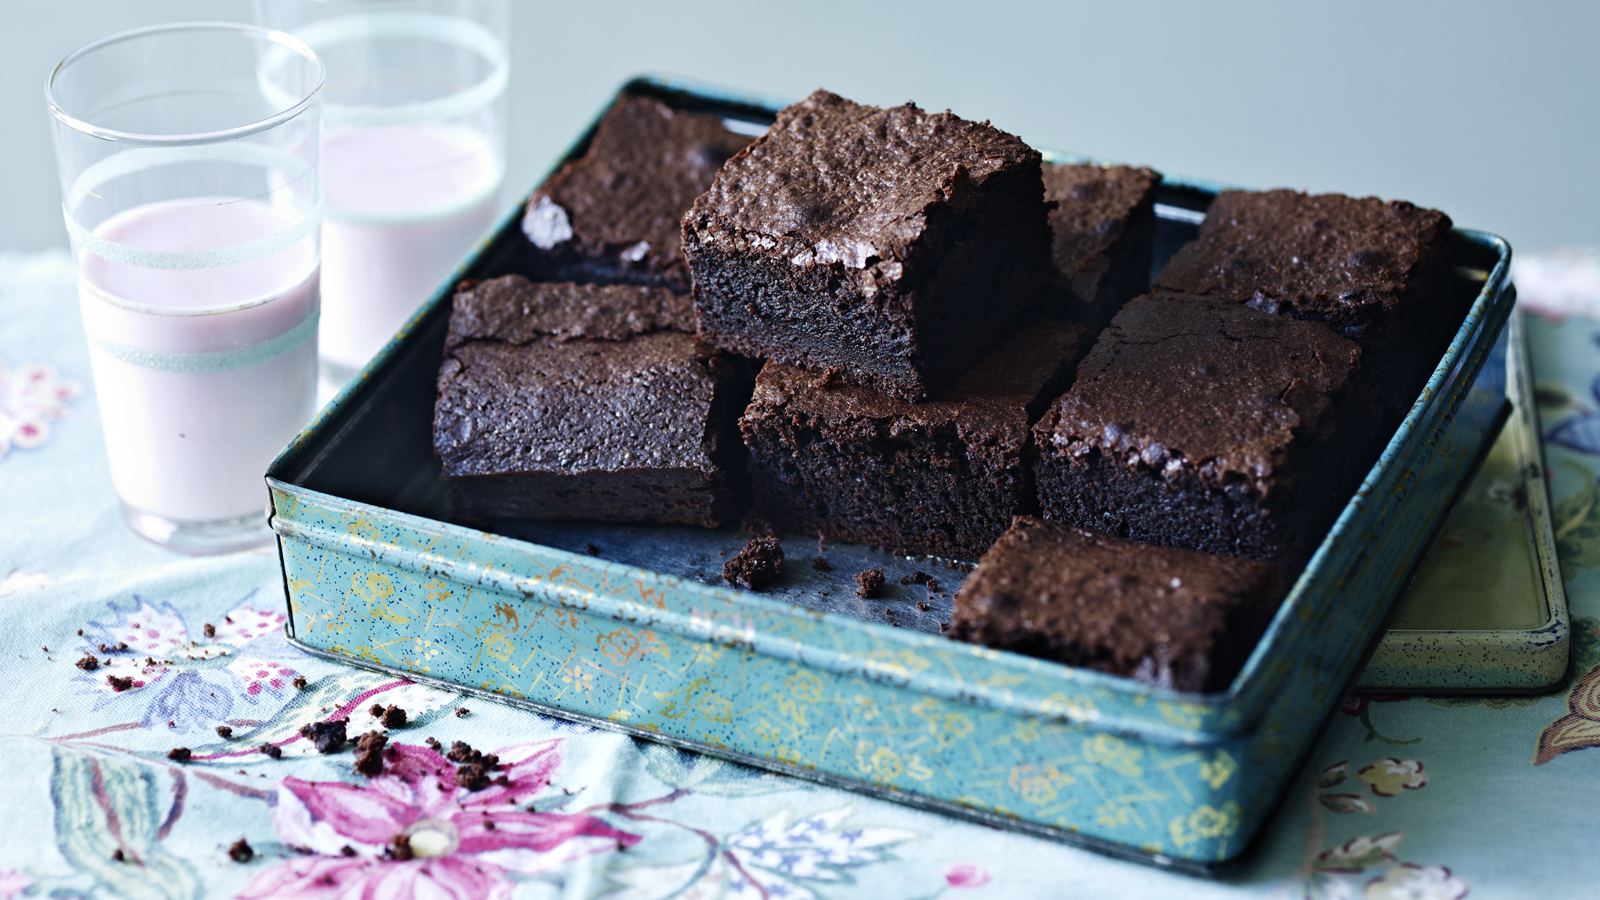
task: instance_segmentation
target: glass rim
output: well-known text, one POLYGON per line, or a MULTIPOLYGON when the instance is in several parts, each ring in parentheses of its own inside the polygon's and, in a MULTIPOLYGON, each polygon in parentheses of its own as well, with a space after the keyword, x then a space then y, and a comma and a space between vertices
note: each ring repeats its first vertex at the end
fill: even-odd
POLYGON ((50 72, 45 85, 45 99, 53 117, 62 124, 91 137, 119 143, 161 146, 178 146, 220 142, 245 137, 271 129, 300 115, 316 101, 324 87, 326 71, 321 60, 304 42, 285 32, 241 23, 217 22, 182 22, 147 26, 117 33, 84 45, 63 58, 50 72), (158 34, 205 30, 229 32, 280 45, 311 62, 316 72, 315 83, 300 100, 291 106, 256 122, 212 132, 166 135, 127 132, 96 126, 67 112, 57 99, 54 90, 56 81, 70 65, 90 54, 116 44, 158 34))

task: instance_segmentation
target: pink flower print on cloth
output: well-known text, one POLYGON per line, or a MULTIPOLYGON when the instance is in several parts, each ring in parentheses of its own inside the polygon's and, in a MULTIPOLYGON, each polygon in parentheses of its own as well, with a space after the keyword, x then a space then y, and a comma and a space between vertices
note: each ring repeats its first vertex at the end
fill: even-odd
POLYGON ((16 370, 10 370, 0 361, 0 458, 4 457, 12 446, 25 449, 37 447, 49 437, 50 421, 62 419, 67 414, 67 404, 81 395, 81 388, 74 381, 59 379, 51 367, 41 364, 24 365, 16 370))
POLYGON ((546 871, 582 856, 628 848, 640 839, 588 814, 536 813, 524 808, 538 797, 561 764, 560 739, 500 749, 496 782, 477 792, 457 784, 457 766, 429 748, 397 743, 384 753, 384 771, 362 785, 342 782, 309 782, 288 776, 280 785, 272 822, 285 845, 309 848, 314 855, 293 857, 256 877, 240 898, 463 898, 510 898, 514 878, 546 871))
POLYGON ((279 692, 292 683, 297 674, 294 670, 275 662, 247 657, 240 657, 227 664, 227 669, 240 679, 248 696, 255 696, 264 690, 279 692))
POLYGON ((266 642, 280 634, 287 617, 281 613, 254 609, 254 591, 218 622, 192 632, 182 614, 169 603, 155 604, 136 594, 128 604, 110 603, 111 621, 88 623, 80 650, 96 659, 97 665, 80 675, 101 698, 97 707, 125 701, 117 698, 132 693, 149 698, 141 719, 145 727, 164 726, 183 734, 192 728, 205 730, 228 717, 238 699, 254 705, 263 695, 282 700, 299 673, 282 662, 264 659, 264 655, 302 655, 287 644, 266 642), (255 642, 253 654, 238 653, 255 642))

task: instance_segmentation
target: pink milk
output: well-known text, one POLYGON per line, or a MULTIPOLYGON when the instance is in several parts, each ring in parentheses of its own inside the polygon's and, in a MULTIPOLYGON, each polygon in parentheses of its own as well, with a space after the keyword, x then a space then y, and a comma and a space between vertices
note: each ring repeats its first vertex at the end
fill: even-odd
POLYGON ((324 304, 320 338, 322 359, 338 381, 349 377, 375 354, 452 271, 493 221, 501 169, 496 153, 481 135, 465 127, 429 124, 340 129, 324 137, 322 167, 327 214, 322 231, 322 289, 324 304))
MULTIPOLYGON (((79 290, 113 482, 125 505, 182 524, 260 515, 268 502, 262 477, 272 457, 306 424, 314 410, 316 367, 315 317, 319 306, 317 248, 314 234, 264 259, 189 271, 147 268, 111 262, 85 250, 79 255, 79 290)), ((96 237, 127 247, 149 250, 207 251, 233 247, 271 237, 299 221, 303 215, 255 201, 217 197, 138 206, 112 217, 93 231, 96 237)))

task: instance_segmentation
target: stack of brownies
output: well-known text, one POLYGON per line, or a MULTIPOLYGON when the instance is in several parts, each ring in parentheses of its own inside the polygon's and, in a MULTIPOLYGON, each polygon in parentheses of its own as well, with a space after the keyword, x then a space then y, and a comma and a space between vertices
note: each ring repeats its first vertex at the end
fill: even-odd
POLYGON ((779 530, 981 563, 957 595, 951 636, 1188 690, 1225 689, 1249 654, 1283 595, 1375 458, 1385 429, 1407 410, 1465 310, 1447 289, 1449 218, 1408 204, 1284 191, 1221 193, 1198 234, 1149 285, 1158 173, 1139 168, 1045 164, 1037 151, 992 126, 906 106, 879 110, 821 91, 790 107, 754 142, 714 116, 675 109, 651 97, 626 95, 603 117, 586 150, 537 189, 525 210, 525 274, 459 286, 439 379, 434 438, 457 519, 549 518, 723 525, 749 509, 779 530))

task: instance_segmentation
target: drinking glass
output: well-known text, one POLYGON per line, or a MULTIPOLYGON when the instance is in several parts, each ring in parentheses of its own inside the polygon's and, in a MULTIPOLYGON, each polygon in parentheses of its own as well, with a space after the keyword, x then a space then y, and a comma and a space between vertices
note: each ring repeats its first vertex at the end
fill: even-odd
POLYGON ((323 180, 327 205, 322 241, 324 307, 319 340, 323 375, 331 385, 342 385, 374 355, 453 270, 494 220, 505 167, 505 92, 510 72, 505 40, 508 12, 506 0, 256 0, 257 23, 293 34, 316 52, 328 71, 324 113, 323 180))
POLYGON ((187 23, 137 29, 88 44, 59 63, 46 84, 66 224, 76 264, 80 303, 112 478, 127 524, 143 538, 184 553, 226 552, 269 542, 263 474, 274 455, 306 424, 314 410, 319 286, 318 230, 322 212, 319 164, 323 68, 308 47, 287 35, 248 25, 187 23))

